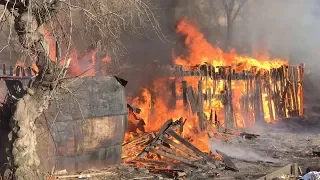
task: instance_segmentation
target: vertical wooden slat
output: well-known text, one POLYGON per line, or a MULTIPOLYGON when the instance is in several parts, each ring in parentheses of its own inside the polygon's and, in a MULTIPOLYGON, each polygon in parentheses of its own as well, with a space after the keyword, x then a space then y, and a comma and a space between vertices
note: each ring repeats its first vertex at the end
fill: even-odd
POLYGON ((261 121, 259 122, 264 122, 264 117, 263 104, 262 99, 261 78, 261 72, 259 71, 256 76, 255 83, 255 116, 256 122, 261 121))
POLYGON ((60 38, 57 38, 56 41, 56 61, 58 66, 61 58, 61 53, 60 42, 60 38))
POLYGON ((304 91, 303 87, 304 81, 304 64, 301 64, 298 66, 299 70, 299 83, 298 81, 299 85, 299 103, 300 101, 299 108, 299 115, 302 116, 304 115, 304 91))
POLYGON ((3 75, 6 76, 7 75, 6 70, 6 66, 7 65, 3 64, 3 75))
POLYGON ((198 94, 199 100, 198 98, 199 105, 198 103, 199 109, 198 115, 199 119, 199 126, 201 131, 205 130, 204 115, 203 104, 204 106, 203 101, 204 101, 203 98, 203 86, 201 78, 198 83, 198 94))
POLYGON ((207 101, 209 105, 210 110, 212 106, 212 89, 211 88, 207 88, 208 95, 207 96, 207 101))
POLYGON ((12 76, 13 76, 13 66, 10 66, 10 68, 9 75, 12 76))
POLYGON ((102 47, 100 46, 102 46, 101 41, 98 41, 96 44, 96 53, 95 58, 96 62, 95 67, 95 71, 97 75, 102 75, 104 70, 102 66, 102 61, 100 55, 102 47))
POLYGON ((229 107, 230 125, 232 128, 237 127, 237 123, 235 122, 234 115, 233 100, 232 83, 232 71, 231 67, 229 67, 227 77, 226 77, 228 81, 228 99, 229 107))
POLYGON ((188 111, 188 107, 187 92, 187 82, 186 81, 182 81, 182 90, 183 90, 182 94, 183 98, 183 103, 186 111, 187 109, 188 111))
POLYGON ((22 67, 22 77, 25 77, 26 75, 25 69, 26 68, 22 67))
POLYGON ((177 94, 176 93, 176 80, 174 79, 170 84, 171 94, 170 103, 171 109, 174 109, 172 110, 176 109, 177 94))
POLYGON ((27 73, 30 78, 32 75, 32 71, 31 67, 28 67, 27 71, 28 69, 28 72, 27 73))
POLYGON ((21 67, 18 65, 16 68, 16 76, 20 76, 21 67))

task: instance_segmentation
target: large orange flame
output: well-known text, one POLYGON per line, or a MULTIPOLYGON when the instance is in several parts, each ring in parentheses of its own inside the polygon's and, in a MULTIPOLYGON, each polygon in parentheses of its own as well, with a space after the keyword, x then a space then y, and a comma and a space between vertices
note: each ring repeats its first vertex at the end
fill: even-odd
MULTIPOLYGON (((258 58, 253 58, 246 55, 239 55, 233 49, 228 53, 222 51, 221 49, 210 44, 192 21, 185 18, 178 22, 176 30, 178 34, 184 36, 185 40, 184 42, 187 49, 187 54, 173 57, 174 63, 187 68, 188 67, 209 63, 216 67, 219 66, 230 66, 238 72, 245 70, 249 70, 254 67, 258 70, 269 70, 273 68, 277 68, 288 64, 288 60, 276 59, 269 60, 265 55, 258 58)), ((199 126, 198 118, 190 112, 190 110, 186 109, 183 100, 177 100, 174 108, 169 108, 171 91, 168 84, 172 78, 159 78, 154 80, 153 89, 143 88, 141 95, 138 97, 128 99, 129 102, 142 109, 140 117, 145 120, 146 126, 146 131, 157 131, 165 121, 171 118, 176 119, 183 117, 187 119, 184 129, 183 135, 191 141, 199 148, 204 151, 209 151, 208 144, 208 134, 204 131, 200 131, 199 126)), ((253 124, 256 122, 244 120, 245 118, 254 119, 249 117, 243 117, 240 106, 241 106, 242 96, 246 94, 245 90, 248 85, 247 82, 233 81, 231 85, 234 93, 232 96, 232 102, 234 105, 235 126, 238 128, 244 128, 253 124)), ((224 124, 224 107, 221 101, 216 98, 212 98, 211 102, 206 101, 204 104, 204 112, 207 120, 216 113, 218 117, 218 123, 223 126, 224 124)), ((203 89, 204 95, 208 90, 213 94, 220 94, 224 89, 224 82, 219 81, 215 82, 212 79, 207 79, 203 89), (214 83, 216 89, 212 89, 214 83)), ((199 79, 194 77, 184 77, 183 80, 196 89, 198 85, 199 79)), ((267 94, 262 94, 263 108, 269 108, 267 98, 267 94)), ((181 83, 177 83, 177 96, 182 96, 182 87, 181 83)), ((271 122, 270 116, 266 110, 265 116, 266 122, 271 122)), ((253 107, 248 107, 250 114, 247 116, 253 116, 253 107)), ((212 123, 212 127, 217 129, 217 124, 212 123)))

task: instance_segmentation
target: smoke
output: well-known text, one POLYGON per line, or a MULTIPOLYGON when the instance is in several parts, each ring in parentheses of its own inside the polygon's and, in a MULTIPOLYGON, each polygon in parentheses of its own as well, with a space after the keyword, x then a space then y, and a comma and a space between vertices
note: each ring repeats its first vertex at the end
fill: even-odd
POLYGON ((267 156, 262 156, 256 153, 252 150, 248 148, 238 146, 234 144, 229 144, 223 143, 219 141, 215 140, 211 140, 209 143, 210 148, 212 152, 216 152, 214 151, 217 150, 223 152, 229 156, 230 157, 235 158, 241 160, 256 162, 255 161, 271 162, 275 163, 278 161, 276 160, 271 158, 265 157, 267 156))

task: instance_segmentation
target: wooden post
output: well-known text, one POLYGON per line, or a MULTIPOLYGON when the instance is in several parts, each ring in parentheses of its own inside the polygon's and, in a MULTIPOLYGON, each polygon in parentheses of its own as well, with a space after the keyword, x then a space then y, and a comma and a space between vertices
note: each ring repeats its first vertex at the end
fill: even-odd
POLYGON ((207 96, 207 101, 209 105, 210 110, 212 106, 212 89, 211 88, 207 88, 208 95, 207 96))
POLYGON ((186 111, 187 109, 188 111, 188 106, 187 91, 187 82, 186 81, 182 81, 182 86, 183 94, 182 92, 183 98, 183 103, 186 111))
POLYGON ((96 53, 95 57, 96 63, 94 69, 95 67, 95 71, 97 75, 103 75, 103 73, 102 73, 104 69, 103 69, 102 65, 102 61, 100 57, 100 55, 102 47, 100 39, 96 44, 96 53))
POLYGON ((299 115, 302 116, 303 116, 304 112, 304 91, 303 87, 304 83, 304 64, 301 64, 298 66, 299 70, 299 80, 298 78, 299 90, 298 88, 299 92, 298 91, 299 98, 299 115))
POLYGON ((176 79, 174 79, 170 84, 171 94, 170 103, 169 101, 171 108, 171 109, 175 109, 176 107, 177 96, 176 91, 176 79))
POLYGON ((227 84, 228 88, 228 98, 229 114, 230 118, 229 116, 230 123, 229 121, 231 127, 237 127, 237 124, 234 119, 234 113, 233 104, 233 100, 232 83, 232 71, 231 67, 229 67, 228 76, 227 75, 228 86, 227 84))
POLYGON ((18 65, 16 68, 16 74, 15 72, 16 75, 14 76, 20 76, 21 67, 18 65))
POLYGON ((60 43, 60 39, 59 36, 56 40, 56 61, 58 66, 61 58, 61 52, 60 43))
POLYGON ((216 80, 216 75, 215 68, 216 67, 212 66, 212 78, 213 84, 212 91, 212 95, 215 95, 216 93, 216 85, 217 81, 216 80))
POLYGON ((32 71, 31 67, 28 67, 27 71, 28 69, 28 72, 27 73, 30 78, 32 75, 32 71))
POLYGON ((9 75, 12 76, 13 76, 13 66, 10 66, 10 68, 9 75))
MULTIPOLYGON (((272 99, 272 92, 271 88, 270 79, 268 78, 265 82, 266 84, 266 90, 268 101, 268 108, 270 116, 270 120, 273 121, 274 121, 273 107, 272 104, 273 104, 272 99)), ((268 74, 269 78, 270 76, 272 74, 268 74)))
POLYGON ((4 75, 8 74, 6 72, 6 66, 7 65, 3 64, 3 75, 4 75))
POLYGON ((203 100, 204 102, 203 97, 202 80, 200 79, 198 83, 198 98, 199 96, 198 100, 199 104, 198 103, 199 109, 198 115, 199 119, 199 126, 201 131, 205 130, 204 116, 203 105, 204 105, 203 100))
POLYGON ((22 77, 25 77, 26 75, 25 69, 26 68, 22 67, 22 77))
POLYGON ((261 79, 261 74, 260 70, 256 76, 255 83, 255 98, 254 109, 256 122, 264 122, 263 104, 262 100, 261 79))
POLYGON ((297 74, 296 70, 298 70, 293 66, 291 67, 292 73, 292 86, 291 84, 292 89, 292 93, 293 107, 293 116, 297 116, 299 114, 298 107, 297 91, 297 74))
POLYGON ((155 110, 156 98, 155 92, 153 90, 149 89, 151 101, 150 104, 151 102, 150 107, 150 115, 152 118, 155 114, 155 110))

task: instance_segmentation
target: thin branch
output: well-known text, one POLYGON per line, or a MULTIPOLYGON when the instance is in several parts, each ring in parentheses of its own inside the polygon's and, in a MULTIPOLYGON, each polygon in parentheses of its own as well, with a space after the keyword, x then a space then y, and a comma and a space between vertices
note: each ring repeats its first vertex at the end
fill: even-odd
POLYGON ((242 8, 246 1, 247 0, 241 0, 241 1, 234 15, 233 16, 231 21, 234 22, 242 8))

